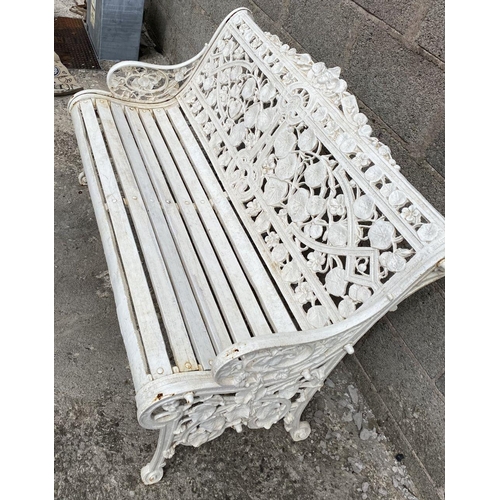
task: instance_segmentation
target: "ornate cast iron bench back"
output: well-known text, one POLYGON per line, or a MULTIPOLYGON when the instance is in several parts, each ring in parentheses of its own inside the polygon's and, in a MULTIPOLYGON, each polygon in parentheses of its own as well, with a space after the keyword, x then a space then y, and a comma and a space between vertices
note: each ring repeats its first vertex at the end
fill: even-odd
POLYGON ((152 461, 141 471, 145 484, 161 479, 163 466, 179 444, 197 446, 222 434, 226 428, 268 428, 282 418, 294 440, 306 439, 311 427, 300 419, 302 411, 337 363, 380 317, 411 293, 444 275, 444 219, 403 177, 388 148, 372 136, 372 130, 337 68, 329 68, 296 51, 258 28, 245 8, 230 13, 205 49, 192 60, 172 67, 125 62, 115 65, 107 75, 110 92, 86 91, 77 94, 69 105, 110 272, 120 325, 134 379, 139 421, 144 427, 160 429, 158 448, 152 461))

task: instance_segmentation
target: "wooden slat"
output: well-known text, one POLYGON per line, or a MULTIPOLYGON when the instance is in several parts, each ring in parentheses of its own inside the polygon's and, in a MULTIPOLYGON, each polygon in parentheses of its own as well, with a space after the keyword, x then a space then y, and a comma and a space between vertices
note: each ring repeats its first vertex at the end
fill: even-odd
POLYGON ((179 138, 188 154, 200 180, 209 194, 215 206, 223 221, 234 248, 247 275, 258 295, 262 305, 276 332, 296 331, 296 328, 277 291, 267 273, 252 244, 228 200, 225 196, 212 168, 208 163, 198 143, 178 108, 170 108, 167 113, 178 134, 179 138))
MULTIPOLYGON (((136 109, 126 108, 125 113, 130 129, 138 144, 138 149, 133 139, 124 141, 136 172, 135 165, 140 165, 139 170, 143 170, 146 179, 138 181, 140 186, 148 186, 148 194, 143 192, 145 199, 154 198, 154 213, 159 219, 162 208, 165 216, 160 218, 169 225, 168 234, 158 239, 167 241, 165 246, 160 245, 168 268, 174 263, 175 276, 171 272, 171 278, 187 323, 197 356, 204 367, 207 361, 209 366, 215 351, 210 343, 210 338, 217 353, 230 346, 232 342, 212 293, 208 282, 180 215, 148 137, 136 109), (200 324, 203 320, 206 325, 200 324), (160 214, 156 214, 159 209, 160 214)), ((124 119, 122 108, 117 105, 112 105, 112 110, 120 132, 122 127, 129 131, 129 127, 121 124, 124 119)), ((146 202, 151 215, 152 210, 146 202)))
POLYGON ((116 305, 117 317, 126 350, 135 389, 137 391, 150 380, 148 363, 141 338, 139 334, 124 270, 120 261, 118 248, 110 218, 105 208, 104 198, 86 134, 79 106, 74 106, 71 113, 88 187, 94 210, 108 269, 116 305))
POLYGON ((91 101, 83 101, 80 106, 86 127, 89 141, 91 145, 104 196, 106 200, 122 263, 124 268, 148 363, 152 376, 157 377, 164 373, 172 373, 153 302, 149 293, 148 287, 127 215, 108 155, 95 113, 94 108, 91 101))
POLYGON ((122 188, 128 203, 134 226, 142 251, 156 298, 176 364, 180 371, 188 371, 198 369, 197 361, 193 351, 187 330, 170 280, 140 191, 136 182, 110 110, 108 101, 101 99, 97 99, 97 107, 102 125, 122 188))
MULTIPOLYGON (((115 122, 146 207, 172 284, 198 361, 204 369, 209 369, 215 357, 215 352, 183 265, 180 258, 161 206, 140 152, 139 147, 143 153, 147 144, 151 150, 145 131, 137 130, 136 125, 131 129, 123 111, 123 107, 112 102, 111 109, 115 122), (134 135, 138 139, 139 149, 134 140, 134 135)), ((132 116, 141 124, 135 112, 131 112, 132 116)), ((149 161, 156 160, 152 151, 153 156, 149 161)), ((143 156, 148 162, 148 154, 143 156)), ((160 191, 160 197, 164 194, 160 191)))
MULTIPOLYGON (((247 326, 217 257, 198 214, 167 147, 165 141, 149 111, 140 112, 140 116, 163 171, 172 190, 186 226, 208 277, 233 341, 246 341, 250 336, 247 326)), ((197 200, 198 209, 205 205, 211 209, 208 200, 197 200)))
MULTIPOLYGON (((247 278, 235 254, 235 250, 228 239, 225 231, 222 227, 220 221, 215 213, 195 171, 166 114, 164 109, 155 109, 154 114, 185 183, 191 195, 196 202, 205 226, 234 290, 247 321, 251 326, 252 331, 255 336, 271 334, 271 332, 265 316, 250 286, 247 278)), ((178 108, 171 108, 168 112, 178 117, 178 108)), ((215 204, 220 200, 212 199, 215 204)))

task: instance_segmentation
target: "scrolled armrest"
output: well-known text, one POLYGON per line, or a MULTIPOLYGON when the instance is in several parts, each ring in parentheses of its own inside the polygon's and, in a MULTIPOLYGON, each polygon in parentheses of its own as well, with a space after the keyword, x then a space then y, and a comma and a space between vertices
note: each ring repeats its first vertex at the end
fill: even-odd
POLYGON ((145 103, 160 102, 170 99, 176 95, 182 85, 188 78, 205 52, 207 45, 203 50, 191 59, 185 62, 175 65, 158 65, 134 61, 123 61, 116 64, 109 70, 107 77, 107 85, 113 96, 128 101, 145 103))

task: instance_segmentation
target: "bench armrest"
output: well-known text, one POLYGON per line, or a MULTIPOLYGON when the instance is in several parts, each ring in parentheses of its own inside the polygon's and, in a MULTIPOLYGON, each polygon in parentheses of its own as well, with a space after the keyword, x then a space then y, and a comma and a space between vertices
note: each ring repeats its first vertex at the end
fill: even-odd
POLYGON ((245 8, 239 8, 232 11, 224 20, 214 34, 210 42, 194 57, 182 63, 174 65, 158 65, 134 61, 122 61, 114 65, 109 71, 107 77, 107 85, 114 97, 133 102, 150 103, 164 102, 176 96, 182 86, 188 79, 208 49, 217 38, 227 22, 239 12, 250 11, 245 8))
POLYGON ((198 54, 188 61, 175 65, 157 65, 134 61, 123 61, 116 64, 109 70, 107 77, 107 85, 114 97, 129 101, 146 103, 161 102, 175 97, 183 83, 187 80, 206 50, 207 45, 198 54))

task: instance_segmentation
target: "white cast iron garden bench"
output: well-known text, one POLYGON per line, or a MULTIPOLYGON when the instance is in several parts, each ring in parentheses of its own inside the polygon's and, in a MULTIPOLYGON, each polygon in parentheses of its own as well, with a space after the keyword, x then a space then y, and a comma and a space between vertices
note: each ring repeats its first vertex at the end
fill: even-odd
POLYGON ((198 446, 221 435, 226 428, 267 428, 282 419, 293 440, 304 440, 310 433, 309 424, 300 420, 302 412, 334 367, 377 320, 416 290, 444 275, 444 219, 403 177, 388 148, 372 136, 372 130, 336 68, 327 68, 260 30, 246 9, 238 9, 227 17, 203 51, 188 62, 173 66, 155 66, 138 62, 120 62, 108 72, 109 92, 87 90, 74 95, 69 106, 111 279, 120 326, 134 382, 139 424, 161 432, 153 460, 141 470, 146 485, 161 480, 164 465, 179 444, 198 446))

